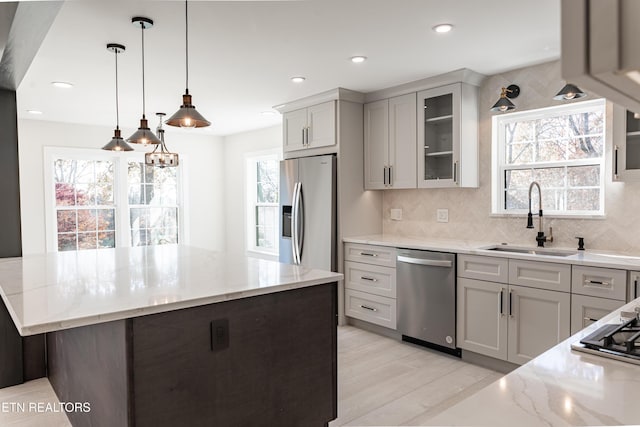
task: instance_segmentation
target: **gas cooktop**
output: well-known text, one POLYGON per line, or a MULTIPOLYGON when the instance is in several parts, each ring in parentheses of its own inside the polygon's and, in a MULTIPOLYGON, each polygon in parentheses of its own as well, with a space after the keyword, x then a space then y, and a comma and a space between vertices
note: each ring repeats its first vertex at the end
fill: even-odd
POLYGON ((622 361, 638 364, 640 365, 640 324, 637 311, 634 316, 630 318, 622 317, 621 323, 609 324, 605 324, 590 334, 584 337, 578 342, 572 344, 572 349, 622 361))

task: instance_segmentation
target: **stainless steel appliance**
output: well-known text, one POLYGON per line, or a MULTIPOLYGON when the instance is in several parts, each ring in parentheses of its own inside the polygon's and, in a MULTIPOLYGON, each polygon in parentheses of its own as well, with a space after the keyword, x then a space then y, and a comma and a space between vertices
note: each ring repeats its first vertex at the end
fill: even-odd
POLYGON ((397 328, 405 340, 410 341, 416 339, 442 350, 447 349, 451 353, 459 355, 459 349, 456 349, 456 301, 455 278, 455 254, 405 249, 399 249, 397 254, 396 275, 397 297, 397 328))
POLYGON ((620 322, 606 324, 600 327, 590 334, 585 336, 578 342, 572 344, 571 347, 575 350, 636 364, 640 364, 640 322, 638 316, 640 309, 639 305, 633 313, 626 313, 629 317, 621 317, 620 322))
POLYGON ((280 162, 280 185, 279 258, 281 262, 303 265, 312 268, 336 271, 337 248, 336 243, 336 156, 326 155, 286 160, 280 162))

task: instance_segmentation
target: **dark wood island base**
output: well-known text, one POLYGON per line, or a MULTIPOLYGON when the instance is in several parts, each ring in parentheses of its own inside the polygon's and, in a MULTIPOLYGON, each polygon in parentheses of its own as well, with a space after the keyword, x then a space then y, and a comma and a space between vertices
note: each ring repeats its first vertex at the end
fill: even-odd
POLYGON ((74 426, 232 426, 325 426, 337 416, 337 290, 336 283, 330 283, 173 311, 47 333, 47 355, 49 380, 61 402, 89 402, 90 412, 69 412, 68 417, 74 426))

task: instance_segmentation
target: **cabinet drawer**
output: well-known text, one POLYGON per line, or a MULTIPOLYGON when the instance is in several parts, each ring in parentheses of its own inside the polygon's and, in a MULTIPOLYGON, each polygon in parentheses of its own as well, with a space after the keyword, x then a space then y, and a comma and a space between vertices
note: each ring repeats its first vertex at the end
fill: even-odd
POLYGON ((484 256, 466 255, 458 255, 457 274, 460 277, 482 280, 494 282, 507 283, 508 279, 508 259, 502 258, 484 256))
POLYGON ((345 292, 345 314, 348 316, 386 327, 395 330, 396 328, 396 301, 397 300, 348 289, 345 292))
POLYGON ((344 246, 345 251, 344 258, 347 261, 353 261, 396 268, 396 248, 390 247, 379 246, 359 244, 347 243, 344 246))
POLYGON ((571 265, 544 262, 517 260, 509 259, 509 283, 511 284, 557 291, 570 292, 571 286, 571 265))
POLYGON ((613 311, 621 307, 626 302, 622 301, 581 295, 571 295, 571 334, 574 334, 613 311))
POLYGON ((577 294, 607 298, 625 301, 627 292, 627 274, 626 270, 591 267, 574 265, 572 271, 572 281, 571 292, 577 294))
POLYGON ((396 298, 396 270, 393 268, 367 264, 345 261, 345 284, 346 288, 391 298, 396 298))

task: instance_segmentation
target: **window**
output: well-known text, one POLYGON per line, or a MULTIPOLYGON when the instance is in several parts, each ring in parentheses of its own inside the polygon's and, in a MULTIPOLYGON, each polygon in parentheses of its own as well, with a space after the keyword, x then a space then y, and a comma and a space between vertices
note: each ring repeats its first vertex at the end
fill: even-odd
MULTIPOLYGON (((493 212, 504 214, 520 214, 528 211, 528 190, 532 181, 537 181, 542 189, 542 205, 547 215, 604 215, 604 158, 605 136, 605 100, 601 99, 493 117, 493 139, 494 165, 493 188, 493 212)), ((531 207, 537 211, 538 199, 536 189, 531 207)))
POLYGON ((179 221, 180 203, 180 168, 156 168, 144 166, 143 153, 116 153, 79 149, 45 148, 45 161, 48 166, 46 175, 47 247, 49 251, 64 251, 178 243, 180 225, 179 221))
POLYGON ((128 198, 130 214, 131 246, 137 246, 154 245, 168 243, 178 243, 178 216, 177 193, 177 169, 173 167, 160 168, 147 166, 142 162, 130 162, 128 164, 128 198))
POLYGON ((55 201, 55 209, 57 229, 57 251, 84 249, 111 248, 116 245, 115 226, 114 186, 114 161, 81 160, 57 158, 54 163, 55 201))
POLYGON ((277 154, 265 154, 261 155, 255 155, 247 159, 247 210, 248 250, 274 255, 278 255, 278 215, 279 175, 279 159, 277 154))

